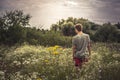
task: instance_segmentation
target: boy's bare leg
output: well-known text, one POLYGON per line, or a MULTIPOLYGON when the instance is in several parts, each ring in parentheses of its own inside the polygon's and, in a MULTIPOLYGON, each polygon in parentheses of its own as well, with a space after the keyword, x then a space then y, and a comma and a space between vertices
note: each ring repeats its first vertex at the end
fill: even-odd
POLYGON ((76 72, 75 75, 77 79, 80 77, 80 71, 82 67, 81 66, 77 66, 76 68, 76 72))

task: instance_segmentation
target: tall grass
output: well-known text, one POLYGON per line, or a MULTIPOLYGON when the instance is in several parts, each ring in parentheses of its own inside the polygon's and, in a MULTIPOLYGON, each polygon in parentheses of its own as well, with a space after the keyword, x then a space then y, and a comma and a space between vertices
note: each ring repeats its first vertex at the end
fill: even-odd
POLYGON ((92 47, 92 52, 91 59, 87 62, 84 64, 82 68, 78 74, 76 74, 76 70, 74 66, 74 62, 72 58, 72 49, 70 48, 65 48, 58 46, 46 47, 40 46, 24 45, 16 47, 16 46, 11 47, 1 46, 0 47, 0 79, 3 80, 120 80, 120 75, 119 77, 120 71, 120 55, 119 51, 115 50, 111 50, 111 48, 109 48, 109 45, 105 43, 94 43, 92 47))

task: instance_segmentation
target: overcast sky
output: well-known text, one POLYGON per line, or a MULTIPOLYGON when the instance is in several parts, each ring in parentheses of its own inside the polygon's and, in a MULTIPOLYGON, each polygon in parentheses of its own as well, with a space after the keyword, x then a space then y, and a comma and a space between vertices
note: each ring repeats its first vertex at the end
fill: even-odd
POLYGON ((0 0, 0 15, 1 15, 6 11, 13 10, 17 9, 22 10, 26 13, 29 13, 32 17, 30 23, 33 26, 44 25, 44 26, 46 29, 50 27, 51 24, 55 23, 59 20, 63 18, 66 19, 68 17, 74 17, 79 18, 81 17, 89 19, 91 21, 98 23, 103 23, 108 22, 117 23, 119 21, 120 23, 120 0, 0 0))

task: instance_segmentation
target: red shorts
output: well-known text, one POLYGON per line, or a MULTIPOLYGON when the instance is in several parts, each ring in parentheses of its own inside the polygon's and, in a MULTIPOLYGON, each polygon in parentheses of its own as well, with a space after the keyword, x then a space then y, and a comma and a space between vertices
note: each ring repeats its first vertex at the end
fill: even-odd
POLYGON ((83 66, 81 65, 85 62, 88 62, 88 59, 86 58, 75 58, 77 57, 74 58, 75 64, 76 67, 81 66, 83 66))

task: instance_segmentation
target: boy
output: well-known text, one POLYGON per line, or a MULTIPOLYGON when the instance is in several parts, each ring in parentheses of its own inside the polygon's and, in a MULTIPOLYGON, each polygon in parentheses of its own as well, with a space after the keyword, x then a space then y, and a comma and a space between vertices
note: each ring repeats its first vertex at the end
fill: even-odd
POLYGON ((79 69, 82 67, 82 63, 85 62, 86 58, 86 57, 88 54, 91 55, 90 44, 90 40, 89 35, 82 32, 82 25, 81 24, 77 24, 76 26, 75 24, 75 31, 77 34, 77 35, 73 37, 72 42, 73 54, 73 58, 75 62, 75 66, 79 69))

